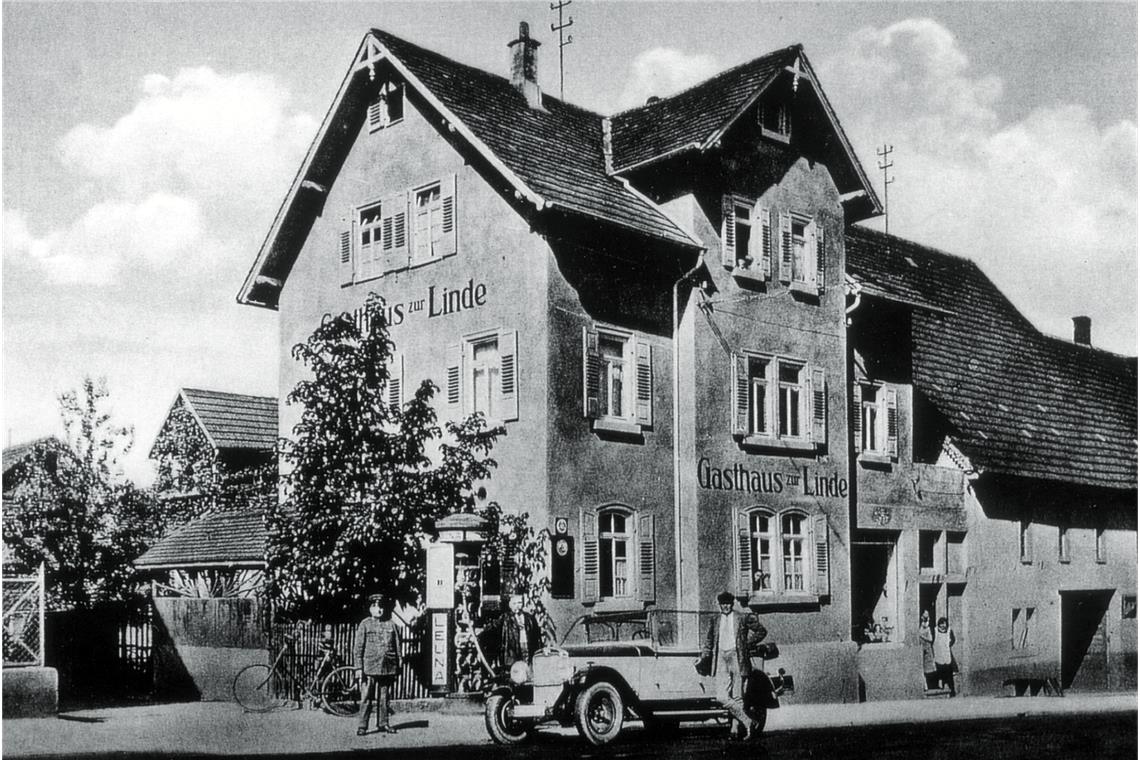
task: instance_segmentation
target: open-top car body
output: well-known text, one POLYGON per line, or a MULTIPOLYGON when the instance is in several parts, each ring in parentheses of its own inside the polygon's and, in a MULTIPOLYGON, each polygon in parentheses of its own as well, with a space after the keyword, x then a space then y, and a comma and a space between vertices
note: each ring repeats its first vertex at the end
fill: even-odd
MULTIPOLYGON (((727 716, 716 698, 716 677, 698 674, 694 664, 700 656, 702 640, 717 613, 648 609, 628 612, 598 613, 582 616, 573 623, 559 647, 546 648, 534 656, 531 667, 517 662, 497 681, 488 694, 485 715, 488 732, 495 741, 504 745, 522 742, 544 722, 576 726, 582 737, 592 744, 604 745, 618 736, 626 719, 636 718, 655 728, 673 728, 682 721, 723 719, 727 716)), ((781 670, 774 678, 765 673, 760 664, 779 655, 776 646, 762 643, 753 653, 754 671, 745 708, 762 729, 769 708, 779 707, 778 697, 792 688, 792 677, 781 670)))

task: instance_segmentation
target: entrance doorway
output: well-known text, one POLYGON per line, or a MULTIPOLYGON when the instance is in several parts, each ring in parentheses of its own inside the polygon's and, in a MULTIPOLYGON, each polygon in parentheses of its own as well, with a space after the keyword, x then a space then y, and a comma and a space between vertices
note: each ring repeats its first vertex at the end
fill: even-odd
POLYGON ((1062 687, 1068 689, 1102 690, 1108 688, 1108 641, 1106 621, 1108 607, 1113 594, 1112 590, 1090 591, 1061 591, 1061 665, 1062 687))
POLYGON ((894 540, 877 542, 860 541, 852 544, 852 595, 853 639, 863 644, 886 643, 901 639, 903 630, 899 625, 897 565, 894 540))

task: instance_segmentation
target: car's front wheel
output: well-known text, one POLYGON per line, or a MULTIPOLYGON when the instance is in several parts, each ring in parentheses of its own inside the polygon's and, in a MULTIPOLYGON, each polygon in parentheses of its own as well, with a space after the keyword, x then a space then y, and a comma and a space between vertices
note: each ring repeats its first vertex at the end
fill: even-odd
POLYGON ((514 745, 522 743, 530 737, 531 725, 513 718, 513 709, 517 702, 512 696, 501 694, 495 694, 488 697, 485 706, 485 722, 488 733, 494 742, 501 745, 514 745))
POLYGON ((580 735, 589 743, 596 746, 604 745, 613 740, 621 731, 624 715, 624 704, 620 693, 614 685, 605 681, 599 681, 584 689, 577 698, 575 709, 575 722, 580 735))

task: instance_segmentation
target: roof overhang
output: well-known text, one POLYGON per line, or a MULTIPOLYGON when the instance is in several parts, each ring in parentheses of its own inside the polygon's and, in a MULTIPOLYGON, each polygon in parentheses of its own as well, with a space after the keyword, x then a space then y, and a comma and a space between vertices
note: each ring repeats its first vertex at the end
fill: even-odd
POLYGON ((232 561, 223 561, 156 563, 152 564, 136 561, 132 565, 136 571, 161 571, 199 569, 264 569, 268 564, 263 560, 236 560, 232 561))

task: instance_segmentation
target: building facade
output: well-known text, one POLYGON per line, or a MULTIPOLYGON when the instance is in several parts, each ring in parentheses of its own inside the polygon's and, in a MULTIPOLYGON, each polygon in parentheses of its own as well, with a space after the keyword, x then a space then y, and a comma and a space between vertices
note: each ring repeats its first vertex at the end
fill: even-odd
MULTIPOLYGON (((924 694, 917 626, 920 608, 954 620, 964 690, 986 690, 996 681, 1068 663, 1084 675, 1096 669, 1086 655, 1104 641, 1106 682, 1125 677, 1123 662, 1135 656, 1135 621, 1087 622, 1106 594, 1135 599, 1135 556, 1125 562, 1125 544, 1135 538, 1135 405, 1135 361, 1079 347, 1101 365, 1048 376, 1053 402, 1094 375, 1110 379, 1089 390, 1114 417, 1097 449, 1117 473, 1103 483, 1064 468, 1005 472, 996 460, 962 420, 989 414, 985 388, 938 374, 962 341, 945 327, 960 313, 986 308, 977 342, 1002 326, 1016 346, 1044 341, 978 273, 988 304, 937 281, 953 257, 923 250, 932 270, 910 267, 918 247, 854 227, 881 207, 801 47, 779 50, 670 97, 606 118, 540 93, 536 80, 538 45, 523 26, 511 45, 511 76, 502 78, 461 64, 376 29, 368 32, 238 297, 242 303, 280 310, 282 399, 302 376, 290 353, 328 313, 353 312, 371 291, 385 297, 395 350, 388 389, 398 403, 425 377, 440 387, 436 408, 445 420, 478 410, 507 430, 493 451, 499 467, 485 487, 486 498, 528 514, 573 561, 552 563, 551 612, 560 631, 584 611, 706 607, 725 588, 761 614, 804 701, 848 701, 924 694), (1118 562, 1071 563, 1047 578, 1029 571, 1016 595, 1001 584, 1004 569, 992 563, 1011 526, 1029 521, 1036 537, 1059 512, 1072 522, 1074 547, 1090 537, 1118 562), (1033 608, 1034 650, 1022 653, 1008 636, 1033 608), (1056 494, 1055 481, 1075 490, 1054 510, 1029 493, 1056 494), (1057 638, 1043 632, 1058 615, 1073 622, 1057 638), (881 630, 873 643, 862 636, 866 619, 881 630), (1104 636, 1082 644, 1090 625, 1104 636)), ((280 430, 292 430, 297 410, 281 405, 280 430)), ((1030 436, 1025 459, 1040 460, 1030 436)))

